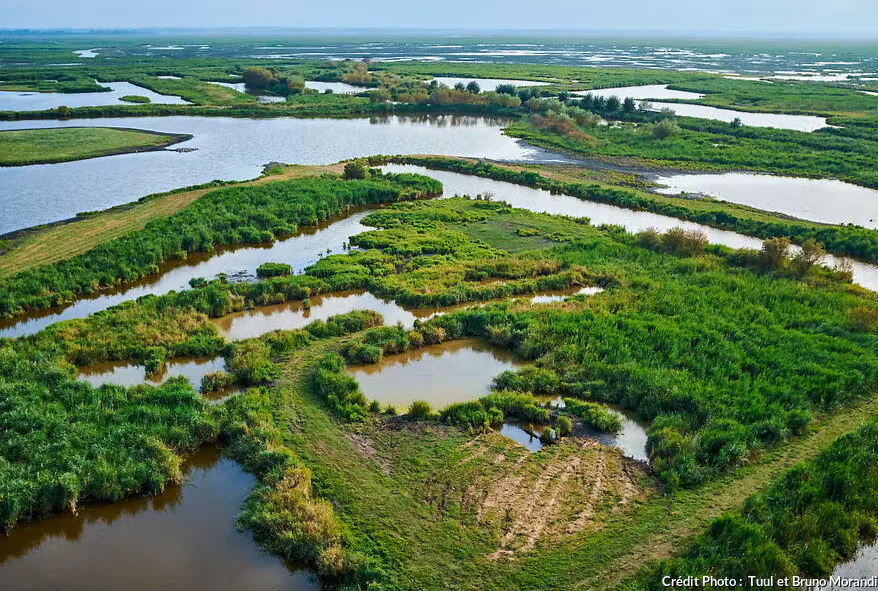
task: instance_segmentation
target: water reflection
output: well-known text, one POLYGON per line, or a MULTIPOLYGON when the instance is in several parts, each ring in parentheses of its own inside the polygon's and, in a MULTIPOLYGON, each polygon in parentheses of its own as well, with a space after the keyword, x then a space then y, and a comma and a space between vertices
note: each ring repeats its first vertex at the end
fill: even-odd
POLYGON ((679 116, 708 119, 730 123, 736 119, 740 119, 744 126, 766 127, 812 132, 827 126, 826 118, 814 116, 748 112, 717 108, 704 105, 698 105, 678 103, 650 102, 650 109, 657 111, 668 109, 672 110, 679 116))
POLYGON ((325 255, 344 252, 344 246, 355 235, 370 229, 360 222, 373 207, 355 208, 353 214, 334 216, 315 226, 301 228, 296 235, 267 244, 219 248, 213 254, 201 253, 191 255, 185 260, 172 262, 162 266, 159 273, 123 287, 94 296, 81 298, 69 306, 40 311, 26 318, 0 321, 0 337, 15 337, 33 334, 55 322, 76 318, 82 318, 111 306, 149 294, 160 295, 189 288, 189 280, 200 277, 210 279, 221 273, 238 278, 255 278, 256 267, 265 262, 281 262, 291 265, 294 273, 299 273, 325 255))
POLYGON ((197 148, 194 152, 155 151, 47 165, 0 168, 0 193, 3 197, 3 212, 0 216, 0 234, 22 228, 69 218, 82 211, 94 211, 133 201, 143 196, 220 179, 241 180, 257 177, 265 164, 273 161, 304 164, 330 164, 344 159, 377 154, 412 154, 425 153, 511 160, 564 159, 557 155, 529 146, 502 134, 503 123, 474 117, 389 117, 383 125, 375 125, 368 119, 302 119, 283 117, 266 119, 173 116, 88 119, 69 121, 0 121, 0 130, 76 126, 113 126, 192 135, 194 139, 178 144, 177 148, 197 148))
POLYGON ((854 224, 870 228, 878 228, 878 190, 866 188, 837 180, 797 178, 745 173, 726 173, 722 174, 684 174, 657 178, 655 182, 668 187, 658 191, 662 193, 674 195, 685 192, 704 195, 765 210, 784 214, 811 221, 833 224, 854 224))
POLYGON ((454 403, 477 399, 489 393, 492 379, 502 372, 520 367, 524 364, 512 354, 478 339, 461 339, 386 357, 378 364, 348 367, 348 373, 357 380, 366 398, 404 410, 415 400, 426 400, 435 411, 454 403))
POLYGON ((638 100, 661 99, 677 99, 692 100, 704 98, 704 94, 685 91, 672 90, 666 85, 648 85, 607 88, 572 92, 571 94, 583 96, 587 94, 600 97, 607 98, 613 95, 621 100, 629 97, 638 100))
MULTIPOLYGON (((72 108, 79 107, 130 104, 122 101, 121 97, 129 95, 142 96, 149 98, 152 104, 191 104, 178 96, 159 94, 143 87, 137 86, 128 82, 115 82, 105 83, 95 82, 100 86, 111 89, 109 92, 71 93, 0 91, 0 111, 35 111, 55 109, 61 106, 72 108)), ((32 120, 27 127, 43 127, 32 120)), ((134 126, 121 124, 117 127, 132 127, 134 126)))
POLYGON ((315 591, 319 588, 307 573, 293 571, 278 559, 259 550, 248 533, 236 530, 235 517, 255 480, 232 461, 221 457, 216 448, 205 448, 184 464, 185 486, 171 486, 161 495, 84 508, 78 514, 53 516, 19 528, 9 537, 0 537, 0 588, 35 591, 69 589, 96 591, 125 589, 134 591, 208 589, 235 591, 288 589, 296 591, 315 591))
MULTIPOLYGON (((182 358, 166 363, 159 372, 147 375, 145 367, 124 362, 113 361, 103 362, 80 368, 78 378, 96 387, 106 384, 112 384, 127 387, 145 383, 157 386, 173 378, 184 377, 195 390, 200 392, 202 379, 208 373, 227 370, 224 357, 217 356, 213 358, 182 358)), ((239 392, 239 388, 231 387, 203 394, 212 403, 220 402, 239 392)))
MULTIPOLYGON (((443 183, 444 196, 461 195, 493 195, 496 199, 508 202, 513 206, 531 211, 590 218, 592 225, 610 224, 625 227, 628 232, 635 233, 651 228, 664 232, 675 227, 703 232, 711 243, 735 248, 760 249, 763 242, 757 238, 653 213, 631 210, 606 204, 591 202, 567 195, 552 193, 515 184, 451 172, 431 170, 420 166, 400 165, 388 165, 381 168, 389 172, 413 172, 433 177, 443 183)), ((832 267, 844 262, 851 265, 854 282, 873 291, 878 291, 878 266, 842 257, 827 256, 824 263, 832 267)), ((794 246, 791 250, 795 252, 798 248, 794 246)))

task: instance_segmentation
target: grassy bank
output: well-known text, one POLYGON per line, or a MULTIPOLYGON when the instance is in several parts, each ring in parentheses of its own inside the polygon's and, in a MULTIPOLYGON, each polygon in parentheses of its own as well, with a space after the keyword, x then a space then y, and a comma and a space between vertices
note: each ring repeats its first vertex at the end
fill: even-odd
POLYGON ((0 131, 0 166, 16 166, 62 162, 128 153, 162 149, 177 143, 189 140, 193 136, 181 134, 172 135, 133 129, 93 127, 71 128, 33 129, 0 131))
POLYGON ((792 220, 738 205, 707 200, 691 200, 669 197, 635 189, 615 187, 605 181, 599 184, 591 181, 593 173, 576 167, 544 165, 511 165, 458 158, 426 156, 373 157, 375 163, 393 162, 480 176, 565 194, 580 198, 637 210, 642 210, 729 230, 760 238, 787 237, 795 243, 801 244, 809 239, 816 239, 831 253, 850 256, 869 261, 878 261, 878 231, 855 226, 833 226, 798 220, 792 220))

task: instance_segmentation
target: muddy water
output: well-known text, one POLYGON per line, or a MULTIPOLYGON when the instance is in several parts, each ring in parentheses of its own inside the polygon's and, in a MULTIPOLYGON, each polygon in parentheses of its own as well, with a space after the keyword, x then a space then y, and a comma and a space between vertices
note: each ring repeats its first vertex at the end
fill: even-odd
POLYGON ((292 301, 281 304, 260 307, 221 317, 212 320, 220 335, 230 341, 254 337, 279 329, 297 329, 317 320, 325 320, 331 316, 347 313, 356 310, 370 310, 380 313, 384 320, 384 324, 391 326, 401 322, 405 327, 411 327, 416 318, 426 318, 429 314, 423 313, 419 316, 415 313, 404 309, 394 302, 381 299, 367 292, 341 292, 335 294, 310 298, 310 309, 305 309, 300 301, 292 301))
MULTIPOLYGON (((711 243, 724 245, 733 248, 761 249, 762 241, 756 238, 666 216, 582 200, 569 195, 557 194, 509 183, 451 172, 431 170, 423 167, 404 165, 389 165, 381 168, 389 172, 413 172, 433 177, 443 182, 444 196, 492 194, 498 200, 505 201, 516 207, 532 211, 590 218, 592 225, 611 224, 623 226, 628 232, 635 233, 650 228, 664 231, 676 227, 703 232, 711 243)), ((828 256, 824 263, 831 267, 843 260, 849 261, 852 266, 854 282, 870 290, 878 291, 878 266, 850 259, 828 256)))
POLYGON ((491 381, 501 372, 516 369, 524 364, 512 354, 477 339, 462 339, 386 357, 379 364, 349 367, 348 372, 360 385, 363 392, 369 400, 377 400, 384 405, 390 404, 403 411, 415 400, 426 400, 435 411, 454 403, 476 399, 489 393, 491 381))
POLYGON ((120 289, 95 297, 81 299, 73 304, 61 309, 48 310, 24 320, 0 321, 0 337, 14 337, 32 334, 53 323, 74 318, 82 318, 111 306, 149 294, 162 295, 174 290, 189 289, 189 280, 198 277, 211 279, 221 272, 235 277, 243 275, 255 278, 256 267, 265 262, 281 262, 291 265, 295 273, 299 273, 325 255, 343 253, 343 246, 353 236, 369 229, 360 222, 370 209, 364 208, 347 217, 335 216, 314 227, 304 227, 294 236, 264 245, 219 249, 213 255, 197 254, 182 262, 178 261, 163 267, 162 272, 120 289))
POLYGON ((187 482, 183 487, 171 487, 162 495, 81 509, 78 515, 55 516, 18 529, 8 538, 0 538, 0 589, 39 591, 60 589, 98 591, 128 590, 133 591, 212 589, 216 591, 265 590, 317 591, 318 587, 306 572, 290 570, 281 560, 260 551, 248 533, 236 530, 235 519, 255 480, 232 461, 220 457, 216 448, 207 448, 198 453, 184 465, 187 482))
POLYGON ((668 187, 658 192, 674 195, 684 192, 704 195, 769 211, 781 213, 802 219, 831 224, 854 224, 870 228, 878 228, 878 190, 866 188, 836 180, 796 178, 744 173, 726 173, 722 174, 685 174, 657 178, 655 182, 668 187))
MULTIPOLYGON (((203 376, 211 372, 222 371, 226 369, 225 359, 219 356, 214 358, 200 358, 178 359, 168 363, 164 367, 159 373, 147 375, 145 367, 124 362, 104 362, 81 368, 77 378, 85 381, 96 387, 106 384, 113 384, 128 387, 144 383, 152 385, 159 385, 172 378, 184 376, 196 391, 200 391, 201 383, 203 376)), ((211 402, 219 402, 226 399, 240 390, 233 387, 204 394, 211 402)))

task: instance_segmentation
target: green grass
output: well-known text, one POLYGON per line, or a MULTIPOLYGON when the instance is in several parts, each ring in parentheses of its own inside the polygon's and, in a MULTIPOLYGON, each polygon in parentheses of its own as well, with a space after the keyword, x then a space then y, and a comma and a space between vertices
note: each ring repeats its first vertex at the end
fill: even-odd
POLYGON ((5 166, 60 162, 162 148, 189 139, 188 135, 169 135, 145 131, 117 128, 85 127, 81 128, 32 129, 5 131, 0 131, 0 165, 5 166))
POLYGON ((138 95, 127 95, 120 97, 120 100, 130 103, 141 104, 147 104, 151 102, 149 98, 144 96, 138 95))

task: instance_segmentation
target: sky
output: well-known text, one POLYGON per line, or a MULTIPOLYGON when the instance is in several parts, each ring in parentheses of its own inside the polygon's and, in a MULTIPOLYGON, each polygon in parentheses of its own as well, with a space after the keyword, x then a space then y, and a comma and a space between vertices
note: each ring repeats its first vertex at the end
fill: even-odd
POLYGON ((0 0, 0 28, 135 28, 158 27, 333 27, 427 29, 559 29, 587 31, 747 35, 774 34, 783 35, 851 36, 878 40, 878 0, 554 0, 548 3, 529 0, 447 0, 440 2, 425 2, 417 0, 199 0, 195 2, 176 0, 78 0, 0 0))

